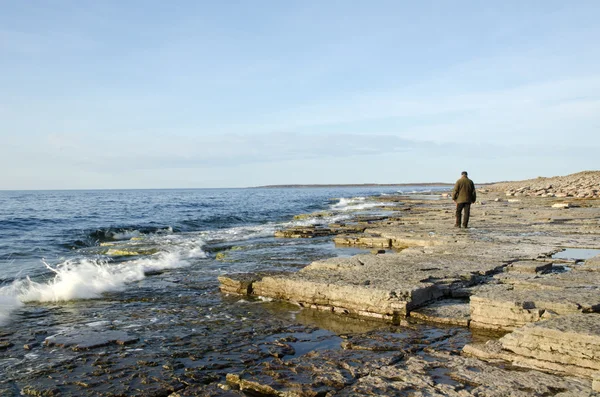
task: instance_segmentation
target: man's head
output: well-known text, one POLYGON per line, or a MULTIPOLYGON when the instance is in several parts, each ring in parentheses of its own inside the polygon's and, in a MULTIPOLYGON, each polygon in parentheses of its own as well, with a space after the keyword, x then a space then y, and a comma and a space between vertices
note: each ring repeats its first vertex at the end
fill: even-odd
POLYGON ((468 175, 467 171, 462 171, 461 174, 461 176, 467 176, 468 175))

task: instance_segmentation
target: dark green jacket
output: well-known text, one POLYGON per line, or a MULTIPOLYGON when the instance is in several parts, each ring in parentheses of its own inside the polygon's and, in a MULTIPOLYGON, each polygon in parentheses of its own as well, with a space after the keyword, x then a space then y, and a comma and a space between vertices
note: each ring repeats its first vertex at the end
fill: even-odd
POLYGON ((453 200, 459 203, 475 203, 476 199, 476 192, 474 184, 467 176, 462 176, 456 183, 452 195, 453 200))

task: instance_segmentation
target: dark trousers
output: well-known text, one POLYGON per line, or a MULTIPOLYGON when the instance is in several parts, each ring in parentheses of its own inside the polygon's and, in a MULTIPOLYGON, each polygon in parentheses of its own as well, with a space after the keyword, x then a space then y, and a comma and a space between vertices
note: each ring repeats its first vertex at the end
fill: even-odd
POLYGON ((460 225, 461 227, 461 217, 462 219, 462 227, 466 228, 468 225, 470 214, 470 209, 471 203, 457 203, 456 208, 456 219, 455 226, 459 227, 460 225), (464 209, 464 218, 462 218, 462 213, 464 209))

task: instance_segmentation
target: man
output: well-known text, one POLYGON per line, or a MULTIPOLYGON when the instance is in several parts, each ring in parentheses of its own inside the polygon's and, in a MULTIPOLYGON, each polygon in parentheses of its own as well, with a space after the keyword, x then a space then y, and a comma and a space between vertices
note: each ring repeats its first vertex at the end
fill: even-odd
POLYGON ((462 219, 462 227, 467 229, 470 215, 470 205, 476 201, 476 193, 473 181, 468 178, 468 172, 463 171, 460 178, 456 183, 453 191, 452 198, 456 205, 456 218, 455 227, 461 227, 461 217, 462 219), (464 209, 464 218, 461 216, 464 209))

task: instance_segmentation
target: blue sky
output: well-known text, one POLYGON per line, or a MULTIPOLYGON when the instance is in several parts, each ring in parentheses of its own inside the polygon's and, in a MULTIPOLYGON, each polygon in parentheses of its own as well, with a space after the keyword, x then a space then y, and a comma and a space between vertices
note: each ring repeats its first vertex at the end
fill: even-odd
POLYGON ((476 182, 551 176, 599 168, 596 159, 600 144, 600 1, 409 2, 405 1, 27 1, 0 0, 0 189, 232 187, 296 183, 371 183, 454 182, 464 168, 476 182))

